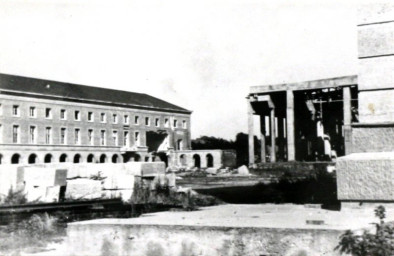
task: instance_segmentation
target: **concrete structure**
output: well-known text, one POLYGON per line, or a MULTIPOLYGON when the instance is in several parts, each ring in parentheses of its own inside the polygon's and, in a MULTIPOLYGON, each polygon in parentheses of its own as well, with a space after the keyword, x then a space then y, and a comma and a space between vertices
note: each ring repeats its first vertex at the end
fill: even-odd
POLYGON ((352 154, 339 159, 337 165, 338 197, 344 205, 354 206, 355 202, 360 203, 394 203, 394 80, 394 5, 386 4, 362 6, 359 11, 358 39, 359 53, 359 67, 358 82, 359 98, 358 102, 359 114, 359 122, 352 124, 351 138, 352 142, 352 154))
POLYGON ((41 163, 72 162, 76 163, 89 162, 112 162, 116 163, 132 161, 151 161, 158 157, 165 161, 166 155, 169 150, 190 149, 190 111, 148 95, 52 81, 1 74, 0 76, 0 163, 4 164, 13 163, 41 163))
MULTIPOLYGON (((277 205, 265 204, 263 205, 223 205, 203 208, 198 211, 188 212, 173 212, 151 213, 138 218, 126 219, 106 219, 86 221, 69 224, 67 230, 67 246, 65 252, 53 253, 61 255, 153 255, 157 256, 172 255, 200 255, 204 256, 237 255, 258 256, 262 255, 293 256, 299 255, 312 256, 320 255, 337 256, 341 254, 333 249, 338 245, 339 237, 347 229, 356 230, 364 228, 372 228, 371 223, 376 221, 373 215, 373 210, 369 211, 348 210, 339 212, 313 208, 307 208, 302 205, 277 205), (321 225, 309 224, 307 223, 321 223, 321 225)), ((393 220, 392 211, 387 211, 388 221, 393 220)))
POLYGON ((357 76, 343 77, 296 83, 259 86, 250 87, 250 92, 247 98, 248 104, 249 150, 249 164, 253 165, 255 161, 254 130, 254 115, 258 115, 260 119, 260 139, 261 145, 259 158, 262 163, 268 161, 272 163, 278 161, 307 161, 328 160, 351 152, 352 144, 349 138, 352 123, 357 122, 357 76))

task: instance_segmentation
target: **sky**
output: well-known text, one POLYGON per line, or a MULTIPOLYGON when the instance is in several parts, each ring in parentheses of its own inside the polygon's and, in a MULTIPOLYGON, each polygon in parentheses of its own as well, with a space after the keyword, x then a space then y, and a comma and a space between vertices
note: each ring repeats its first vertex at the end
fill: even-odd
POLYGON ((193 111, 191 125, 192 139, 203 135, 234 139, 237 132, 247 132, 247 111, 246 98, 250 86, 302 81, 357 74, 357 1, 317 0, 312 1, 268 0, 166 0, 88 1, 78 0, 0 0, 0 72, 31 77, 145 93, 168 101, 193 111))

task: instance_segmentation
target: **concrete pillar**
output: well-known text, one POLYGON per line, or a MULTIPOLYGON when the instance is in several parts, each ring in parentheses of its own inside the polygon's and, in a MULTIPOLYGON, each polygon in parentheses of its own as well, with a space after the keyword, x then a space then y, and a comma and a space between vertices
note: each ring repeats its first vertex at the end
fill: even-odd
POLYGON ((249 155, 249 165, 253 165, 255 163, 254 150, 254 127, 253 116, 254 112, 249 99, 247 100, 248 114, 248 141, 249 151, 248 149, 249 155))
POLYGON ((266 116, 262 115, 260 117, 260 132, 261 140, 260 138, 261 146, 261 161, 262 163, 266 162, 266 151, 265 132, 266 127, 265 126, 265 117, 266 116))
POLYGON ((351 115, 351 96, 350 87, 344 87, 343 90, 343 103, 344 131, 345 151, 345 155, 351 154, 352 150, 352 142, 351 115))
POLYGON ((275 120, 275 108, 272 108, 270 112, 270 116, 271 132, 271 146, 270 159, 272 163, 275 162, 276 162, 276 145, 275 141, 276 137, 275 120))
POLYGON ((283 119, 282 117, 278 117, 277 119, 277 123, 278 131, 277 129, 278 145, 278 151, 279 159, 285 160, 284 157, 284 126, 283 119))
POLYGON ((286 107, 287 133, 287 160, 290 161, 294 161, 295 159, 295 134, 294 124, 295 126, 294 119, 294 95, 292 90, 287 90, 286 93, 286 107))

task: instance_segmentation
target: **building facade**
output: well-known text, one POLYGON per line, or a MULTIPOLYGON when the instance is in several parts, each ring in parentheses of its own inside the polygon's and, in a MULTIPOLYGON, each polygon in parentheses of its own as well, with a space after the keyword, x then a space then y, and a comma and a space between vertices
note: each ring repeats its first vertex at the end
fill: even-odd
POLYGON ((116 163, 132 161, 168 161, 168 152, 172 150, 191 150, 190 121, 191 111, 182 108, 148 95, 66 83, 10 75, 0 74, 0 164, 22 164, 68 162, 78 163, 87 162, 99 163, 112 162, 116 163))

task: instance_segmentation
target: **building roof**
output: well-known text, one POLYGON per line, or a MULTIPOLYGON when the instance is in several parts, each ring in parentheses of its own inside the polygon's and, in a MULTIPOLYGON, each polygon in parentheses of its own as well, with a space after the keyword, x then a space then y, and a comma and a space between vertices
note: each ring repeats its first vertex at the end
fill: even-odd
POLYGON ((169 112, 188 113, 192 113, 190 111, 165 101, 146 94, 109 89, 97 87, 74 84, 33 78, 4 74, 0 74, 0 93, 4 93, 16 95, 34 96, 41 98, 55 98, 59 100, 82 102, 95 104, 137 108, 151 110, 156 110, 169 112))
POLYGON ((300 90, 309 90, 329 88, 347 86, 351 85, 355 85, 358 83, 357 79, 357 75, 353 75, 351 76, 347 76, 316 80, 307 81, 295 83, 277 84, 273 85, 269 85, 251 86, 250 89, 250 94, 267 93, 281 91, 291 90, 295 91, 300 90))

